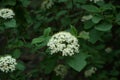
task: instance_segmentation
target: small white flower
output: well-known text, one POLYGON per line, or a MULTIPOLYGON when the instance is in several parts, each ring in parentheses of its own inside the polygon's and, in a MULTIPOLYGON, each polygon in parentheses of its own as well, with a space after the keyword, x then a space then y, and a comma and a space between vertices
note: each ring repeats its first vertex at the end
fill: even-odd
POLYGON ((109 53, 112 52, 112 48, 111 47, 107 47, 105 50, 105 52, 109 53))
POLYGON ((92 2, 93 1, 95 3, 100 2, 98 1, 102 1, 104 0, 89 0, 92 2))
POLYGON ((6 8, 4 9, 0 9, 0 17, 4 18, 5 19, 10 19, 14 17, 15 13, 14 14, 13 10, 6 8))
POLYGON ((11 56, 7 55, 8 56, 1 57, 0 60, 0 70, 3 72, 7 72, 5 73, 9 72, 13 72, 15 69, 17 64, 16 59, 12 58, 11 56))
POLYGON ((51 51, 51 54, 57 53, 61 53, 63 57, 64 56, 70 56, 74 55, 74 54, 79 52, 79 46, 77 38, 69 33, 70 32, 60 32, 58 33, 53 35, 49 41, 47 45, 51 51))
POLYGON ((64 78, 68 71, 67 72, 67 67, 64 65, 60 64, 56 66, 54 70, 56 74, 56 76, 62 76, 60 77, 64 78))
POLYGON ((89 77, 93 75, 91 74, 94 74, 96 72, 97 68, 95 67, 91 67, 91 68, 85 71, 84 73, 85 77, 89 77))
POLYGON ((85 15, 87 16, 83 16, 81 20, 82 22, 92 19, 93 16, 91 15, 85 15))

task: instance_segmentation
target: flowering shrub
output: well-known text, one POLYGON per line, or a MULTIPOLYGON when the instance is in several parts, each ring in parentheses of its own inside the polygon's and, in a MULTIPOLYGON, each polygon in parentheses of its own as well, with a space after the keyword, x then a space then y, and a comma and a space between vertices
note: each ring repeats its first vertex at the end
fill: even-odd
POLYGON ((79 52, 79 47, 78 40, 73 36, 69 33, 67 32, 60 32, 56 34, 52 36, 52 37, 49 41, 47 45, 48 45, 50 50, 51 50, 51 54, 58 53, 62 53, 62 56, 69 56, 67 55, 71 56, 74 55, 74 54, 79 52))
POLYGON ((7 73, 7 72, 11 71, 11 72, 15 70, 16 64, 17 64, 15 59, 10 56, 4 56, 6 57, 1 57, 0 60, 0 70, 7 73))
POLYGON ((0 80, 119 80, 120 72, 120 48, 119 50, 120 41, 119 43, 120 37, 120 1, 118 0, 0 0, 0 80))

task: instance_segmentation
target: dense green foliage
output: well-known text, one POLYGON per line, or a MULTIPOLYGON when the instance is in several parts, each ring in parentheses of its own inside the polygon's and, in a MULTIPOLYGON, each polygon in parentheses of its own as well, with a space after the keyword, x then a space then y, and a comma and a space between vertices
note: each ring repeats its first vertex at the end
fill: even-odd
POLYGON ((7 54, 11 55, 16 58, 18 63, 14 72, 6 73, 0 71, 0 80, 119 80, 120 76, 120 49, 119 44, 120 36, 119 31, 120 33, 120 0, 112 0, 100 1, 95 3, 88 0, 0 0, 0 9, 4 8, 8 8, 12 9, 15 13, 15 17, 12 19, 3 20, 5 19, 1 18, 0 19, 0 56, 7 55, 7 54), (47 43, 51 36, 60 31, 67 31, 78 38, 80 47, 80 53, 70 57, 68 56, 65 57, 57 55, 50 55, 47 45, 47 43), (59 65, 65 65, 65 69, 61 76, 57 76, 55 72, 55 68, 59 65), (97 69, 94 74, 88 77, 84 76, 85 71, 91 69, 89 68, 94 67, 97 69), (93 15, 90 19, 81 21, 83 17, 88 15, 93 15), (65 76, 62 75, 65 73, 65 76))

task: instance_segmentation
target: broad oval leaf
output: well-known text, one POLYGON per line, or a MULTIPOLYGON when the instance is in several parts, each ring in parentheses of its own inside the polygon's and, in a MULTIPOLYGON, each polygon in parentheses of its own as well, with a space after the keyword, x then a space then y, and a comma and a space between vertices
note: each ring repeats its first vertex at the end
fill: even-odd
POLYGON ((51 28, 49 27, 44 30, 44 34, 42 35, 46 36, 49 36, 50 32, 51 32, 51 28))
POLYGON ((98 23, 102 20, 102 16, 93 16, 92 21, 94 23, 98 23))
POLYGON ((93 5, 84 5, 81 7, 87 11, 92 12, 100 12, 100 9, 97 7, 93 5))
POLYGON ((16 66, 17 69, 23 71, 25 70, 25 64, 24 66, 23 62, 18 62, 16 66))
POLYGON ((103 31, 107 31, 111 30, 112 26, 112 24, 108 23, 104 23, 106 22, 103 23, 96 26, 95 27, 96 30, 103 31))
POLYGON ((74 56, 66 60, 66 62, 70 67, 79 72, 87 65, 87 63, 85 59, 89 56, 86 54, 81 53, 79 54, 74 56))
POLYGON ((70 29, 71 34, 74 34, 72 35, 77 36, 77 32, 78 33, 76 29, 73 25, 70 25, 71 28, 70 29))
POLYGON ((13 19, 9 21, 6 21, 4 24, 6 28, 12 28, 16 27, 16 21, 17 20, 13 19))
POLYGON ((84 23, 84 29, 88 29, 92 28, 95 24, 90 20, 86 21, 84 23))
POLYGON ((86 40, 90 38, 89 36, 89 32, 83 31, 81 31, 78 37, 79 38, 85 39, 86 40))
POLYGON ((21 55, 21 51, 19 49, 15 49, 17 50, 14 50, 13 55, 14 58, 19 58, 21 55))
POLYGON ((32 40, 32 44, 35 44, 43 42, 45 40, 43 36, 37 38, 35 38, 32 40))

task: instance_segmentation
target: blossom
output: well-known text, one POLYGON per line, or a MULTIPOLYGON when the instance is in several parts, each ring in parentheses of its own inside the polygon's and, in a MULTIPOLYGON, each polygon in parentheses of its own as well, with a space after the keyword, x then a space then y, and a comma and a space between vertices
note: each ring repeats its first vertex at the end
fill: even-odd
POLYGON ((95 3, 100 2, 98 1, 102 1, 104 0, 89 0, 92 2, 93 1, 95 3))
POLYGON ((64 65, 60 64, 56 66, 54 70, 56 74, 56 76, 61 76, 63 79, 66 74, 67 74, 68 70, 67 72, 67 67, 64 65))
POLYGON ((105 52, 109 53, 112 52, 112 48, 111 47, 107 47, 105 50, 105 52))
POLYGON ((12 58, 12 57, 8 55, 0 58, 0 70, 3 72, 7 72, 5 73, 12 72, 15 70, 17 64, 16 59, 12 58))
POLYGON ((13 10, 6 8, 4 9, 0 9, 0 17, 4 18, 5 19, 10 19, 14 17, 15 13, 14 14, 13 10))
POLYGON ((65 31, 54 34, 48 42, 47 46, 48 46, 51 52, 50 54, 53 55, 51 54, 57 53, 61 53, 63 57, 64 56, 70 56, 74 55, 74 54, 79 52, 79 46, 77 38, 68 32, 63 32, 65 31))
POLYGON ((83 16, 81 20, 82 22, 92 19, 93 16, 91 15, 85 15, 87 16, 83 16))
POLYGON ((84 77, 89 77, 93 75, 91 74, 94 74, 96 72, 97 68, 95 67, 91 67, 90 69, 86 70, 84 74, 86 76, 84 77))

